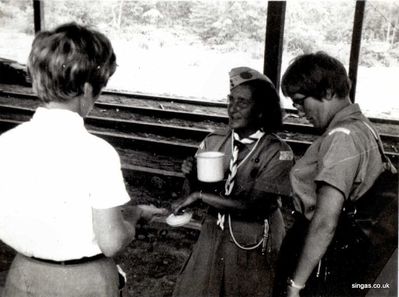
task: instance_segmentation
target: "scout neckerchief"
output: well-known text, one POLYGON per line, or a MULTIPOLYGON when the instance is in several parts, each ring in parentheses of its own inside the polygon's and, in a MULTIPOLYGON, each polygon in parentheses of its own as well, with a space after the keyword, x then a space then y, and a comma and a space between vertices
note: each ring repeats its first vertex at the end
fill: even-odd
MULTIPOLYGON (((235 179, 237 172, 238 167, 245 162, 255 149, 258 145, 259 141, 265 133, 263 131, 259 130, 252 134, 247 138, 240 139, 239 135, 232 130, 232 140, 231 142, 232 156, 230 160, 229 171, 228 177, 225 184, 225 196, 229 196, 233 189, 235 183, 235 179), (241 162, 238 162, 238 158, 239 148, 238 143, 247 144, 252 144, 256 142, 250 151, 241 162)), ((217 225, 224 231, 224 226, 225 216, 224 214, 218 213, 217 225)))

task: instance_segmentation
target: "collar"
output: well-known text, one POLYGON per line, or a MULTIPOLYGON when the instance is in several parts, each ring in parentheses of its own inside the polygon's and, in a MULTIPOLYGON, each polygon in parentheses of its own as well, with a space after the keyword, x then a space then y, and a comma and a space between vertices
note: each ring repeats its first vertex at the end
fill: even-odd
POLYGON ((262 136, 266 133, 262 132, 264 131, 258 130, 257 131, 246 138, 240 138, 240 137, 233 129, 233 136, 234 140, 238 141, 239 143, 246 144, 251 144, 258 140, 258 139, 262 138, 262 136))
POLYGON ((31 120, 37 123, 44 123, 48 125, 49 122, 51 122, 51 126, 64 126, 69 129, 73 127, 84 127, 84 122, 82 117, 77 113, 69 110, 63 109, 51 109, 43 107, 38 107, 31 120))
POLYGON ((343 122, 348 120, 349 119, 361 119, 364 117, 358 104, 350 104, 336 113, 327 128, 326 131, 328 131, 338 126, 343 122))

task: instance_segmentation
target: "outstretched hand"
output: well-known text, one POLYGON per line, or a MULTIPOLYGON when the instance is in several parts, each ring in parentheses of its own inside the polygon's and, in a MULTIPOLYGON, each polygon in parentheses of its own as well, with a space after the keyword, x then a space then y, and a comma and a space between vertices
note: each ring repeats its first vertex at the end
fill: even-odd
POLYGON ((141 211, 141 218, 149 222, 152 221, 153 218, 157 216, 165 216, 170 212, 165 208, 159 208, 151 204, 150 205, 146 205, 142 204, 143 205, 137 205, 137 206, 141 211))
POLYGON ((192 193, 184 199, 176 202, 172 204, 172 212, 175 214, 177 214, 185 208, 192 204, 196 201, 201 199, 201 192, 194 192, 192 193))
POLYGON ((167 209, 163 208, 159 208, 151 204, 150 205, 146 205, 142 204, 143 205, 127 205, 123 207, 122 212, 125 219, 129 221, 136 222, 140 219, 143 219, 149 222, 156 216, 166 216, 169 212, 167 209))

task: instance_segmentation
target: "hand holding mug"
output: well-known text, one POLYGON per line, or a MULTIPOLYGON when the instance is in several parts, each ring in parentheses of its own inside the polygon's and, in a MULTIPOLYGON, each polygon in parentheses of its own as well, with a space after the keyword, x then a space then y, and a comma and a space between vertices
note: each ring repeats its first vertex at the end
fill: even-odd
POLYGON ((194 164, 194 159, 193 157, 189 157, 183 161, 181 168, 182 171, 186 176, 191 174, 193 172, 194 164))

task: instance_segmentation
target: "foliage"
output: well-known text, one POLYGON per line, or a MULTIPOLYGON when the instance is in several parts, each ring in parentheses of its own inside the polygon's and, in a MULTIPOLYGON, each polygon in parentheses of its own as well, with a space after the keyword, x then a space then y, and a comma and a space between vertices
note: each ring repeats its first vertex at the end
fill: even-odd
POLYGON ((204 42, 210 45, 219 45, 228 42, 237 42, 241 40, 251 40, 260 41, 264 38, 266 9, 266 5, 255 2, 241 2, 216 2, 212 3, 200 2, 193 7, 190 22, 193 33, 198 34, 204 42))
POLYGON ((34 30, 33 25, 33 21, 29 22, 26 20, 33 20, 33 9, 31 3, 31 1, 27 0, 11 1, 13 0, 0 0, 0 28, 17 31, 19 32, 32 34, 34 30))
MULTIPOLYGON (((264 43, 267 7, 266 1, 153 1, 109 0, 94 1, 64 0, 62 1, 44 1, 45 27, 50 28, 62 23, 70 21, 96 26, 107 34, 130 40, 134 34, 153 34, 157 31, 166 32, 178 42, 182 39, 200 41, 204 47, 217 48, 221 51, 249 51, 254 57, 260 54, 249 45, 264 43)), ((355 1, 313 1, 297 0, 287 2, 284 45, 290 56, 317 50, 329 50, 335 55, 343 55, 340 50, 349 51, 351 41, 355 1)), ((399 26, 399 1, 367 1, 362 42, 361 64, 367 66, 390 66, 398 63, 399 26)), ((33 33, 31 0, 0 0, 0 25, 4 29, 28 33, 33 33)))

